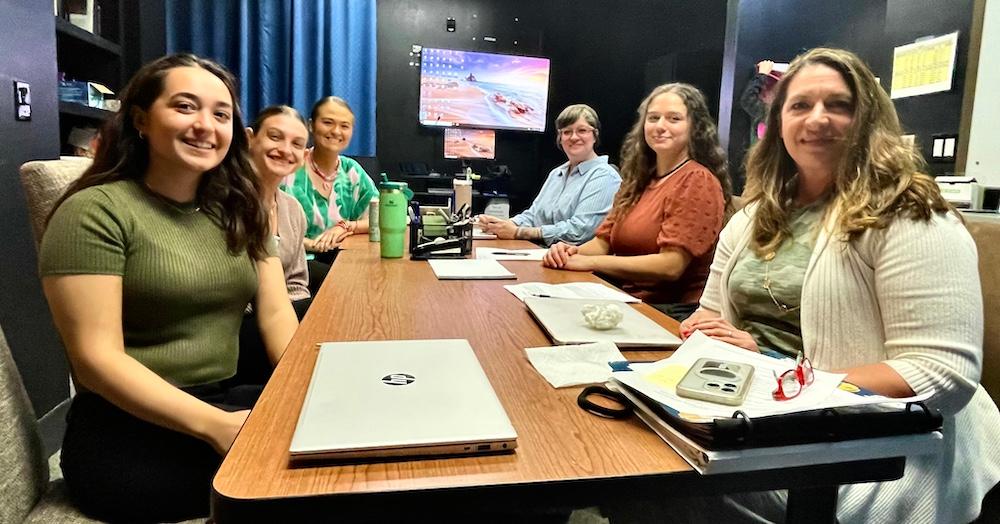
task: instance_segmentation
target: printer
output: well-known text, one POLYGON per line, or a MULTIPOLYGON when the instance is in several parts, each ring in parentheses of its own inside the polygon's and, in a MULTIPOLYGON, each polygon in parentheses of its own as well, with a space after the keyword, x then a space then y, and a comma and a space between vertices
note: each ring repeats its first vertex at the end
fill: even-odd
POLYGON ((957 208, 962 209, 966 209, 977 210, 982 208, 984 188, 976 182, 975 177, 967 176, 937 176, 935 179, 939 187, 943 197, 957 208))

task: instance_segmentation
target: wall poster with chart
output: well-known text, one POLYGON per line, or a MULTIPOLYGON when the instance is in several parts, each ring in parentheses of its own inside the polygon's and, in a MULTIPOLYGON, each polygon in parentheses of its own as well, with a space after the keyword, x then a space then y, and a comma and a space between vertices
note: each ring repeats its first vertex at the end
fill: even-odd
POLYGON ((935 37, 894 48, 893 68, 891 90, 891 98, 895 99, 951 90, 958 40, 958 31, 939 37, 935 37))

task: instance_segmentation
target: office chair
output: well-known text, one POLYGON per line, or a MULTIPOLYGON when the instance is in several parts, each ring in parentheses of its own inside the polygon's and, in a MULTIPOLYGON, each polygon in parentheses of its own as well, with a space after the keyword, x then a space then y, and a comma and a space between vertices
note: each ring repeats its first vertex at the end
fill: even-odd
POLYGON ((0 522, 46 523, 51 522, 78 523, 92 523, 97 522, 86 517, 71 505, 64 483, 61 479, 50 482, 48 465, 44 453, 36 418, 5 338, 0 329, 0 425, 3 429, 0 433, 0 487, 0 522))
POLYGON ((20 167, 20 179, 24 189, 33 231, 37 247, 40 243, 45 226, 46 220, 54 204, 63 194, 69 185, 81 176, 92 163, 91 159, 82 157, 64 156, 57 160, 28 161, 20 167))

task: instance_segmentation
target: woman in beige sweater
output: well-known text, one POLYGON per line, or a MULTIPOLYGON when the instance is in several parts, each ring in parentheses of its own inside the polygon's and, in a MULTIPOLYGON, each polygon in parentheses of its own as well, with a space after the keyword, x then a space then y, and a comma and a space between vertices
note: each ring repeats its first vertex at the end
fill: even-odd
MULTIPOLYGON (((956 212, 942 198, 933 180, 920 172, 922 158, 899 138, 902 133, 893 105, 867 66, 851 52, 816 48, 794 60, 778 87, 763 139, 753 148, 747 163, 747 207, 734 216, 721 235, 699 310, 680 326, 684 337, 697 329, 714 338, 754 351, 766 348, 792 355, 803 353, 817 368, 847 373, 847 381, 884 395, 902 397, 934 391, 927 403, 944 414, 944 442, 940 453, 909 458, 902 480, 854 485, 841 488, 838 509, 839 522, 968 522, 978 515, 983 495, 1000 479, 1000 445, 990 433, 1000 426, 1000 413, 978 382, 982 363, 982 307, 975 246, 956 212)), ((726 498, 727 506, 768 519, 783 518, 783 493, 726 498)))

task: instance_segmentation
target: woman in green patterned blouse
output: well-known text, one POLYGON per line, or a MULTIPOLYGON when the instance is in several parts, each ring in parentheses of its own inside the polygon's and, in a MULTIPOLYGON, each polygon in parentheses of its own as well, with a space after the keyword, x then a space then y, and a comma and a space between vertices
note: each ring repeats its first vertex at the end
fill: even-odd
POLYGON ((377 189, 371 178, 356 161, 341 155, 342 151, 349 146, 353 133, 354 115, 347 102, 338 97, 328 96, 317 101, 311 112, 310 127, 313 137, 314 147, 306 153, 304 165, 286 179, 283 189, 296 198, 306 212, 307 226, 304 242, 306 250, 321 262, 332 262, 331 252, 348 236, 355 233, 366 233, 369 227, 367 213, 370 200, 377 196, 377 189))

